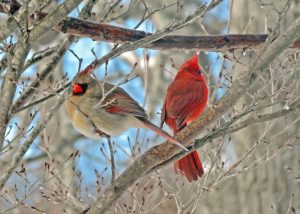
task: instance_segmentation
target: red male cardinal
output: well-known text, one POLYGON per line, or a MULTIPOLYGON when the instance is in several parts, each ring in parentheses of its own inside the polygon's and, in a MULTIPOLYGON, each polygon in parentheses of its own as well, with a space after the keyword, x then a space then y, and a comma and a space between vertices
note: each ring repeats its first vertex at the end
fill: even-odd
MULTIPOLYGON (((161 118, 161 127, 164 122, 174 131, 174 135, 181 130, 188 124, 197 118, 204 110, 208 99, 208 90, 204 76, 198 63, 198 57, 196 52, 193 57, 185 62, 179 69, 174 81, 170 85, 167 90, 167 94, 163 106, 161 118)), ((193 151, 193 152, 176 162, 174 164, 175 171, 181 173, 186 176, 189 182, 196 180, 203 175, 203 168, 197 151, 193 151)))
POLYGON ((87 137, 96 139, 102 136, 113 136, 121 133, 131 127, 148 128, 165 138, 175 143, 186 151, 185 147, 169 134, 150 122, 147 118, 147 115, 144 109, 121 88, 108 83, 99 81, 91 77, 88 70, 78 74, 72 81, 72 85, 73 89, 72 92, 66 101, 65 105, 68 115, 71 120, 74 127, 81 133, 87 137))

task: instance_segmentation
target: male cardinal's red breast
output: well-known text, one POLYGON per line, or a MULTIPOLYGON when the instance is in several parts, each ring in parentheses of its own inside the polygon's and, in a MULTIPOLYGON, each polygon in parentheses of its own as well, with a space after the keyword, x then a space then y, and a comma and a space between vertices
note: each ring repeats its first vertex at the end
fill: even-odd
MULTIPOLYGON (((168 88, 162 111, 161 120, 161 127, 164 122, 174 131, 174 135, 181 130, 188 124, 197 118, 204 111, 208 98, 208 89, 205 80, 205 78, 198 63, 198 57, 196 52, 193 57, 181 65, 175 78, 168 88)), ((173 164, 176 171, 182 173, 189 181, 196 180, 203 175, 203 168, 197 151, 194 151, 173 164)))
POLYGON ((89 138, 98 138, 102 136, 113 136, 118 135, 125 131, 131 127, 144 128, 148 128, 167 139, 175 143, 182 148, 186 150, 186 148, 170 135, 152 123, 147 119, 147 115, 144 109, 127 93, 121 88, 108 83, 99 81, 93 78, 86 72, 81 72, 80 74, 76 75, 72 82, 73 89, 65 104, 68 115, 74 127, 81 133, 89 138))

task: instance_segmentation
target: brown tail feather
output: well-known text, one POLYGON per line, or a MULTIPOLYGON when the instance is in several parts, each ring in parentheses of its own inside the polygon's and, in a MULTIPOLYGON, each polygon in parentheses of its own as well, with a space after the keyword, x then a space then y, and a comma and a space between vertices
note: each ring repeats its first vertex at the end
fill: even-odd
POLYGON ((138 117, 139 120, 142 121, 145 126, 158 134, 168 140, 174 143, 182 149, 186 151, 188 151, 188 149, 184 147, 181 143, 169 134, 149 121, 147 119, 138 117))

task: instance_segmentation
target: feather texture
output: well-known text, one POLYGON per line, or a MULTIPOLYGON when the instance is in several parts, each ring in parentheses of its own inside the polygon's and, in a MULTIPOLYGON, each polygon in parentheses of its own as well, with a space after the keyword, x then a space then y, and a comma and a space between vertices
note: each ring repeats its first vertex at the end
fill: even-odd
MULTIPOLYGON (((161 127, 165 122, 173 131, 174 135, 181 130, 188 124, 200 116, 205 108, 208 98, 208 89, 206 85, 205 79, 198 64, 198 56, 195 54, 192 58, 186 61, 180 68, 174 80, 167 89, 167 93, 162 110, 161 121, 161 127)), ((183 174, 190 182, 197 179, 203 175, 203 168, 197 151, 194 151, 173 164, 174 165, 175 171, 183 174)))
POLYGON ((131 127, 142 128, 148 128, 165 138, 176 144, 183 149, 187 150, 184 146, 173 137, 152 123, 147 119, 147 115, 144 109, 124 90, 109 83, 98 81, 90 76, 86 70, 76 76, 72 81, 73 91, 68 98, 65 104, 66 109, 74 127, 81 133, 90 138, 100 138, 99 133, 103 133, 111 136, 118 135, 131 127))

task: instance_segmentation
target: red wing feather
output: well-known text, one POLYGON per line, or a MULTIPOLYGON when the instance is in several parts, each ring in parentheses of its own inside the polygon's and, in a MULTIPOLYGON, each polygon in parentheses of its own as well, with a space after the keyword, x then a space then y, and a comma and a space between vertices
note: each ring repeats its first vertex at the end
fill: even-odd
POLYGON ((203 103, 206 104, 205 96, 203 90, 202 82, 195 80, 187 80, 184 79, 175 81, 169 88, 167 95, 167 102, 168 108, 166 113, 168 117, 174 118, 176 121, 177 129, 180 129, 187 124, 191 117, 196 117, 200 114, 203 109, 201 109, 203 103))

